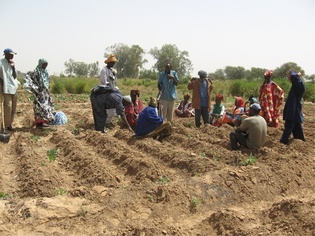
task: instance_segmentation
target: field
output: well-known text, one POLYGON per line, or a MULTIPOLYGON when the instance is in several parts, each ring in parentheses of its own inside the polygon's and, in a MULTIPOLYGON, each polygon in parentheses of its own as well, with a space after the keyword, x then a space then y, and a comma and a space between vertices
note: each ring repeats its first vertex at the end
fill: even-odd
POLYGON ((16 132, 11 133, 10 143, 0 143, 0 235, 4 236, 11 235, 137 235, 141 236, 158 235, 293 235, 315 235, 315 214, 314 147, 315 135, 314 104, 305 102, 303 109, 305 120, 304 126, 307 141, 291 140, 289 147, 278 143, 284 127, 282 122, 279 129, 268 128, 268 140, 265 146, 257 150, 242 149, 238 151, 231 151, 229 144, 229 134, 234 128, 228 125, 220 127, 206 126, 196 129, 193 118, 175 119, 173 134, 161 143, 152 139, 135 139, 129 131, 122 126, 119 118, 115 122, 116 126, 104 135, 93 130, 93 121, 91 107, 87 96, 71 95, 55 98, 55 105, 68 116, 69 124, 62 126, 55 126, 45 130, 36 129, 32 126, 33 118, 32 102, 28 100, 29 95, 21 91, 19 96, 18 109, 15 120, 16 132))

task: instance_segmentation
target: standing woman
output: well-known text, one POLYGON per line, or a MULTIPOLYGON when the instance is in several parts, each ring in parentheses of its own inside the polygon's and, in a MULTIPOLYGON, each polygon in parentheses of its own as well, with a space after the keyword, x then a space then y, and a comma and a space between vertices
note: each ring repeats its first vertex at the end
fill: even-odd
POLYGON ((55 115, 55 111, 49 91, 50 83, 50 79, 49 74, 47 70, 48 62, 44 59, 40 59, 37 66, 34 71, 28 72, 24 78, 25 82, 23 88, 34 95, 34 112, 36 128, 41 128, 48 127, 47 123, 54 121, 55 115))
POLYGON ((278 128, 279 124, 279 120, 280 112, 279 110, 284 98, 284 91, 274 82, 271 79, 273 72, 272 70, 269 70, 264 73, 264 81, 261 87, 260 88, 260 94, 259 99, 262 110, 263 116, 265 119, 268 125, 269 126, 273 127, 278 128))
POLYGON ((283 120, 285 120, 285 125, 282 137, 281 136, 280 142, 284 144, 288 144, 289 138, 292 132, 294 139, 300 139, 305 141, 304 133, 302 125, 304 118, 302 111, 302 98, 305 92, 305 85, 301 78, 300 79, 299 73, 293 70, 289 70, 287 74, 288 79, 292 84, 291 88, 288 95, 285 105, 283 113, 283 120))

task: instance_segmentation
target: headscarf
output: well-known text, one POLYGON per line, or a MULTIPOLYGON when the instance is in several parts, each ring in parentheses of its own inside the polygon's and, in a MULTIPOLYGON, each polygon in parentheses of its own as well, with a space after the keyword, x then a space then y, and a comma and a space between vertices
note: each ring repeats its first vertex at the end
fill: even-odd
POLYGON ((273 71, 271 70, 267 70, 264 74, 264 76, 269 77, 271 77, 273 73, 273 71))
POLYGON ((138 90, 132 90, 131 89, 130 94, 134 94, 138 96, 139 97, 140 95, 140 91, 138 90))
POLYGON ((36 68, 36 70, 40 78, 44 84, 47 89, 49 89, 50 85, 50 81, 49 74, 47 68, 43 69, 42 66, 44 64, 49 62, 46 59, 42 58, 40 60, 39 58, 38 64, 36 68))
POLYGON ((223 95, 219 94, 216 94, 216 100, 221 100, 221 102, 224 98, 223 95))
POLYGON ((190 98, 190 96, 191 95, 188 94, 184 95, 184 99, 187 100, 191 99, 190 98))
POLYGON ((157 103, 155 98, 151 97, 150 98, 150 99, 148 103, 148 106, 155 107, 157 107, 157 103))
POLYGON ((203 78, 206 78, 207 76, 207 72, 206 72, 202 70, 201 69, 198 73, 199 76, 203 78))
POLYGON ((300 77, 299 73, 293 70, 291 70, 290 73, 291 81, 297 81, 301 78, 300 77))
POLYGON ((235 106, 238 107, 244 107, 245 106, 245 102, 244 102, 243 98, 239 97, 235 97, 235 106))

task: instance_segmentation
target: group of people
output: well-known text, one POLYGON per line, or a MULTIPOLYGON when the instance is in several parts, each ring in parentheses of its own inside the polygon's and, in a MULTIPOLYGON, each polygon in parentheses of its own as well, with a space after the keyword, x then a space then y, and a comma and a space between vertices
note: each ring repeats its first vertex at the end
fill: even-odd
MULTIPOLYGON (((55 112, 54 105, 49 91, 50 83, 50 77, 47 69, 48 61, 42 58, 43 59, 39 59, 38 64, 34 70, 26 73, 24 80, 23 88, 33 94, 34 123, 36 127, 41 129, 52 125, 64 124, 67 123, 67 116, 61 111, 55 112)), ((13 125, 17 104, 17 93, 20 83, 17 79, 17 75, 13 58, 17 53, 7 47, 4 51, 4 58, 0 62, 0 84, 1 106, 1 114, 2 122, 1 126, 3 131, 6 132, 7 130, 12 131, 16 130, 13 125)))
MULTIPOLYGON (((215 94, 215 104, 211 105, 211 94, 214 88, 213 83, 207 76, 206 72, 201 69, 198 73, 199 78, 193 77, 187 86, 192 92, 192 102, 189 102, 191 94, 186 94, 178 107, 174 109, 177 94, 176 87, 179 82, 178 75, 169 62, 159 76, 157 86, 159 93, 157 98, 151 97, 146 107, 140 99, 140 91, 135 89, 131 90, 129 95, 123 96, 116 84, 116 71, 114 67, 118 61, 113 53, 104 61, 106 65, 101 71, 99 84, 92 89, 90 97, 92 107, 95 130, 106 133, 106 122, 115 113, 120 116, 130 130, 137 137, 152 137, 160 141, 172 134, 172 123, 174 114, 178 117, 194 117, 196 127, 201 127, 201 118, 204 125, 211 124, 217 126, 227 123, 237 128, 230 135, 231 148, 235 150, 239 148, 238 144, 251 148, 260 147, 264 144, 267 134, 267 126, 279 127, 280 108, 284 98, 284 92, 276 83, 271 80, 272 71, 268 70, 264 75, 264 81, 260 89, 259 100, 252 96, 245 102, 243 98, 236 96, 233 111, 227 112, 222 102, 224 98, 222 94, 215 94), (247 104, 251 105, 247 112, 246 108, 247 104)), ((35 70, 27 73, 22 87, 34 95, 34 122, 37 128, 42 128, 50 124, 63 124, 67 122, 67 118, 63 112, 56 112, 49 91, 50 78, 47 70, 48 62, 44 59, 40 59, 35 70)), ((290 135, 297 139, 305 140, 302 124, 304 120, 301 101, 305 90, 305 85, 299 73, 290 69, 287 76, 292 85, 285 104, 283 115, 285 122, 283 134, 280 140, 281 143, 288 144, 290 135)), ((3 106, 3 122, 2 129, 14 131, 13 124, 17 101, 17 92, 19 84, 13 59, 15 52, 8 47, 4 52, 4 57, 0 62, 0 72, 1 102, 3 106)))

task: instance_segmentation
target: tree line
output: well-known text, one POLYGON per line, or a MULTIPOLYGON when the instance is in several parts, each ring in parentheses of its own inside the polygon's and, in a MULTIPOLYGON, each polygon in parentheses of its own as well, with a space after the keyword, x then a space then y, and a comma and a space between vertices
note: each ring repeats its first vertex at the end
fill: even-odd
MULTIPOLYGON (((120 44, 115 44, 105 49, 104 58, 107 58, 109 54, 114 53, 119 60, 115 66, 117 70, 117 76, 120 78, 124 78, 157 79, 159 72, 163 70, 166 63, 171 63, 173 68, 181 78, 190 78, 193 67, 188 52, 179 50, 177 46, 172 44, 166 44, 159 48, 155 47, 149 50, 149 54, 154 58, 155 62, 151 69, 145 69, 144 64, 148 62, 145 58, 146 52, 138 45, 129 46, 125 44, 119 43, 120 44)), ((217 80, 250 79, 261 78, 267 68, 261 68, 253 67, 249 70, 247 70, 241 66, 227 66, 223 69, 218 69, 214 72, 208 74, 208 78, 217 80)), ((64 75, 72 77, 98 77, 100 72, 98 62, 96 62, 89 64, 82 62, 77 62, 70 58, 68 61, 64 63, 65 68, 64 75)), ((305 75, 304 70, 294 62, 287 62, 273 70, 273 74, 275 78, 282 78, 286 77, 286 72, 290 69, 294 69, 301 72, 304 76, 305 79, 315 81, 315 75, 305 75)))

